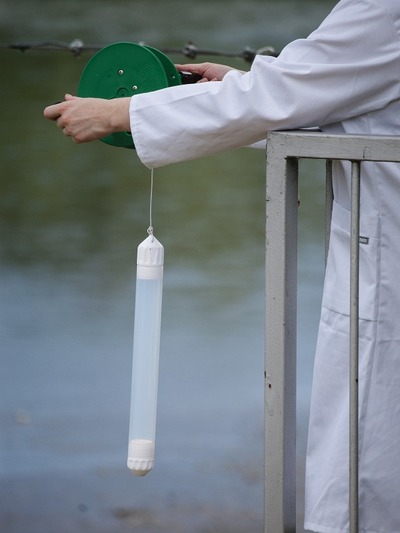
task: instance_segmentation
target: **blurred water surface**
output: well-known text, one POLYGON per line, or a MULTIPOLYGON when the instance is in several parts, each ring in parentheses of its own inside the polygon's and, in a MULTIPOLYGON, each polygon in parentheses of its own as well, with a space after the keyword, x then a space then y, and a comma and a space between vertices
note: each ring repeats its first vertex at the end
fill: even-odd
MULTIPOLYGON (((1 50, 0 223, 0 530, 9 533, 134 532, 262 532, 263 438, 263 350, 265 154, 260 151, 246 149, 156 170, 153 213, 156 237, 165 245, 165 273, 156 466, 146 478, 135 479, 126 468, 136 247, 148 234, 149 171, 139 163, 134 152, 97 143, 76 146, 42 117, 42 109, 68 92, 74 93, 89 53, 76 58, 67 52, 1 50)), ((305 37, 333 7, 333 1, 178 0, 104 1, 0 0, 0 43, 82 39, 85 43, 105 45, 119 40, 142 41, 156 47, 182 47, 189 39, 201 48, 234 51, 271 45, 278 50, 292 39, 305 37)), ((309 394, 323 271, 323 182, 320 164, 303 162, 301 185, 299 278, 299 365, 298 396, 299 472, 303 464, 309 394)), ((222 60, 247 69, 243 60, 222 60)), ((170 56, 181 63, 181 55, 170 56)))

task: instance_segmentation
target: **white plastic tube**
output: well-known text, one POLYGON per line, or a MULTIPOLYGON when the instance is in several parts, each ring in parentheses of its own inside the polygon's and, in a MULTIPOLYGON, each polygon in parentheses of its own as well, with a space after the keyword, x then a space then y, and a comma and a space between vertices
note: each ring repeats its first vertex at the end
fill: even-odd
POLYGON ((153 468, 154 461, 158 383, 161 318, 163 274, 164 248, 152 234, 138 246, 135 307, 132 379, 128 453, 127 466, 135 475, 144 476, 153 468))

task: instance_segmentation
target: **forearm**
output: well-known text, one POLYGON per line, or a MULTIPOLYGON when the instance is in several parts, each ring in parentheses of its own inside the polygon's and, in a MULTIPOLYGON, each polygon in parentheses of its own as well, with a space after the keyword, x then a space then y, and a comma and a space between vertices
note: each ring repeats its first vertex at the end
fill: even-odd
POLYGON ((267 128, 262 116, 262 112, 252 101, 253 91, 249 89, 243 73, 235 71, 227 74, 221 82, 200 83, 171 88, 153 93, 138 95, 132 98, 130 107, 131 123, 131 130, 137 153, 142 162, 150 168, 209 155, 223 151, 249 145, 266 137, 267 128))

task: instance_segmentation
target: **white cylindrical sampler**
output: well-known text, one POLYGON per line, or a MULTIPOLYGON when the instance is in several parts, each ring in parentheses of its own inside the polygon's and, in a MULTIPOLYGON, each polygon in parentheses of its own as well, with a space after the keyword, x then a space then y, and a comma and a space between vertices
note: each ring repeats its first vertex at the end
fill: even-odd
POLYGON ((154 464, 154 456, 156 425, 158 382, 162 299, 164 247, 151 233, 138 247, 137 254, 137 267, 134 330, 132 376, 128 453, 127 466, 136 475, 143 476, 151 470, 154 464))

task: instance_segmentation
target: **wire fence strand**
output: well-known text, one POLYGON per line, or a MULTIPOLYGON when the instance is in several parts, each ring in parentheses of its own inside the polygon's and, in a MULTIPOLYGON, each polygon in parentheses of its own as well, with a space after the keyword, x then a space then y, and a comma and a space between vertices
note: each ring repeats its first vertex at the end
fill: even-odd
MULTIPOLYGON (((169 48, 159 49, 166 54, 173 54, 182 55, 190 59, 195 59, 199 56, 216 56, 242 59, 248 63, 252 63, 256 55, 267 55, 275 57, 278 55, 273 46, 265 46, 259 49, 254 49, 247 47, 243 50, 238 52, 220 51, 199 48, 193 42, 188 42, 181 48, 169 48)), ((81 39, 75 39, 70 42, 59 41, 55 40, 38 42, 34 43, 29 42, 5 43, 0 43, 0 49, 10 49, 25 52, 29 50, 50 51, 65 51, 70 53, 75 56, 79 56, 86 51, 90 53, 98 51, 107 45, 85 44, 81 39)), ((146 42, 139 42, 140 45, 147 46, 146 42)))

